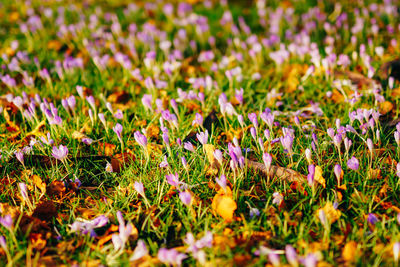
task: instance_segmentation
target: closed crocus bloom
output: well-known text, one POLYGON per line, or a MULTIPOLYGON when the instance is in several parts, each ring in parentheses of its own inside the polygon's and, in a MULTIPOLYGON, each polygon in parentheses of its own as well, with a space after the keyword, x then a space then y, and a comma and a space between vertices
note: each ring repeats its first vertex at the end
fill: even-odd
POLYGON ((219 186, 224 190, 226 190, 227 184, 226 176, 225 175, 221 175, 220 178, 216 178, 216 181, 219 186))
POLYGON ((218 162, 221 166, 222 165, 223 157, 222 152, 218 149, 216 149, 213 153, 214 157, 218 162))
POLYGON ((394 134, 395 141, 398 146, 400 146, 400 135, 399 131, 395 131, 394 134))
POLYGON ((290 245, 286 245, 285 250, 286 260, 287 258, 288 263, 292 266, 298 266, 298 260, 296 250, 290 245))
POLYGON ((253 127, 251 127, 250 130, 251 135, 254 140, 256 140, 257 136, 257 133, 255 128, 253 127))
POLYGON ((113 128, 113 130, 117 136, 120 141, 121 142, 122 142, 122 138, 121 135, 123 128, 121 124, 117 123, 113 128))
POLYGON ((310 164, 312 163, 312 153, 310 149, 308 147, 305 151, 305 156, 309 165, 310 164))
POLYGON ((341 174, 342 170, 341 165, 337 164, 334 166, 334 173, 338 181, 340 180, 341 176, 341 174))
POLYGON ((373 151, 374 145, 372 140, 369 138, 367 140, 367 145, 370 152, 372 155, 373 151))
POLYGON ((263 161, 267 171, 270 169, 272 162, 272 156, 268 153, 264 153, 262 159, 263 157, 263 161))
POLYGON ((145 197, 144 190, 144 188, 143 183, 136 181, 135 180, 134 187, 138 194, 139 194, 144 197, 145 197))

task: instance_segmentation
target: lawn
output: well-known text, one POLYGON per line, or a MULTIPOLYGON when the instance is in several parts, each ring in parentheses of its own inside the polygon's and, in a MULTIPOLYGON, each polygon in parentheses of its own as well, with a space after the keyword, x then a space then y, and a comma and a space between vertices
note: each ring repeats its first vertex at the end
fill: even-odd
POLYGON ((7 266, 375 266, 398 266, 400 251, 400 125, 399 121, 400 77, 400 4, 399 0, 371 1, 280 1, 276 0, 238 1, 187 0, 183 1, 81 1, 1 0, 0 8, 0 266, 7 266))

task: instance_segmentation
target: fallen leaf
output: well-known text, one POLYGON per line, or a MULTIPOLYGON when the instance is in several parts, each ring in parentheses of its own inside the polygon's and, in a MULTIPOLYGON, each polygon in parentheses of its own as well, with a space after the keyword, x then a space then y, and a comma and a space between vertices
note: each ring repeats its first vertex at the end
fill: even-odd
POLYGON ((354 241, 349 241, 344 247, 342 252, 342 256, 344 260, 348 263, 355 261, 357 253, 357 243, 354 241))
POLYGON ((322 175, 322 171, 323 172, 320 166, 316 166, 315 169, 315 173, 314 178, 317 182, 323 186, 323 188, 326 188, 326 182, 322 175))
POLYGON ((394 106, 391 102, 387 101, 384 101, 384 102, 380 104, 380 107, 379 112, 383 115, 387 114, 388 113, 393 110, 394 106))
MULTIPOLYGON (((333 223, 341 217, 341 211, 337 209, 334 208, 331 202, 327 202, 323 208, 322 209, 324 212, 326 217, 330 223, 333 223)), ((318 214, 321 209, 320 208, 317 212, 317 214, 318 214)))
POLYGON ((212 204, 212 209, 215 214, 217 214, 222 217, 225 221, 230 222, 233 220, 233 216, 234 212, 237 208, 237 204, 236 203, 232 198, 232 193, 229 187, 228 186, 225 192, 222 188, 213 199, 212 204))
POLYGON ((34 185, 40 189, 42 194, 45 194, 46 192, 46 183, 44 183, 38 175, 32 175, 31 177, 31 181, 32 180, 34 185))

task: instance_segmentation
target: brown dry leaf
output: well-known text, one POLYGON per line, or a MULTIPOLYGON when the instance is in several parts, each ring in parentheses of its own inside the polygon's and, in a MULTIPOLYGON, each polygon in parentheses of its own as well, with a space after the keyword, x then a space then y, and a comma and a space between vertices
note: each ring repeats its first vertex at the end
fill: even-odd
POLYGON ((322 170, 320 166, 316 166, 315 169, 315 173, 314 178, 317 182, 323 186, 323 188, 326 188, 326 182, 322 175, 322 170))
POLYGON ((380 104, 380 107, 379 112, 383 115, 387 114, 388 113, 393 110, 394 106, 393 103, 392 103, 388 101, 384 101, 384 102, 380 104))
POLYGON ((56 40, 50 40, 47 45, 47 49, 52 50, 59 51, 61 49, 62 45, 62 43, 60 41, 56 40))
POLYGON ((46 192, 46 183, 43 182, 41 178, 37 175, 33 175, 32 177, 31 175, 31 180, 32 180, 34 185, 40 189, 42 194, 45 194, 46 192))
POLYGON ((9 113, 8 114, 7 109, 4 109, 3 111, 3 115, 5 119, 7 124, 6 129, 10 132, 15 132, 20 133, 20 127, 12 121, 11 121, 9 113))
POLYGON ((354 241, 349 241, 344 247, 342 252, 342 256, 344 260, 348 263, 354 262, 356 258, 358 253, 357 248, 357 243, 354 241))
POLYGON ((230 222, 234 220, 233 219, 234 212, 237 208, 237 204, 236 203, 232 198, 232 193, 229 187, 227 187, 225 192, 222 188, 213 199, 212 204, 212 209, 214 213, 220 215, 226 222, 230 222))
POLYGON ((132 164, 135 160, 135 155, 134 157, 133 153, 126 152, 124 153, 116 154, 111 160, 111 164, 114 172, 120 172, 122 168, 125 164, 128 166, 132 164))
POLYGON ((58 215, 58 213, 56 208, 54 205, 53 201, 47 200, 45 200, 37 205, 32 215, 32 216, 37 218, 43 221, 52 221, 50 220, 58 215))
POLYGON ((115 148, 116 150, 116 145, 108 143, 105 143, 99 142, 98 153, 100 155, 113 156, 114 154, 115 148))
POLYGON ((337 104, 343 103, 345 98, 344 97, 337 89, 334 89, 332 92, 332 94, 331 99, 337 104))
MULTIPOLYGON (((330 223, 333 223, 341 217, 341 211, 337 209, 334 208, 331 202, 327 202, 323 208, 322 209, 324 212, 326 217, 330 223)), ((317 209, 317 214, 319 214, 319 210, 321 210, 320 208, 318 211, 317 209)))
POLYGON ((382 169, 371 169, 367 172, 369 173, 370 179, 382 179, 381 170, 382 169))
POLYGON ((62 197, 65 193, 66 189, 64 184, 62 181, 58 181, 56 180, 54 181, 48 185, 47 190, 46 190, 49 196, 62 197))
POLYGON ((158 139, 159 137, 160 132, 160 128, 154 124, 150 124, 146 129, 146 132, 147 138, 151 138, 158 139))
POLYGON ((32 245, 32 249, 33 248, 37 250, 41 250, 44 249, 47 243, 46 239, 43 235, 42 233, 31 233, 29 236, 29 241, 30 241, 32 245))
POLYGON ((120 92, 115 92, 108 96, 107 101, 113 103, 126 103, 130 98, 130 94, 128 92, 124 91, 118 91, 120 92))

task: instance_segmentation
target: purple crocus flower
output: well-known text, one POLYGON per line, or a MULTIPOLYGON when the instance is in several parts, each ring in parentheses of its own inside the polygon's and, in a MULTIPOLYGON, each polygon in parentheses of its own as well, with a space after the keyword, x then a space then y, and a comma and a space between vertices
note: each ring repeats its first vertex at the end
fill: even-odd
POLYGON ((340 180, 341 176, 341 174, 342 170, 341 165, 337 164, 334 166, 334 173, 338 181, 340 180))
POLYGON ((393 245, 393 250, 394 262, 397 263, 399 259, 400 249, 400 242, 395 242, 393 245))
POLYGON ((11 216, 11 215, 8 214, 3 217, 0 216, 0 224, 2 225, 9 230, 11 230, 12 226, 13 220, 11 216))
POLYGON ((184 148, 189 151, 194 152, 195 150, 193 146, 190 142, 185 142, 184 144, 184 148))
POLYGON ((284 137, 280 137, 280 141, 282 145, 287 151, 290 156, 292 153, 292 147, 294 139, 290 134, 286 134, 284 137))
POLYGON ((400 161, 398 164, 397 162, 396 169, 396 174, 400 179, 400 161))
POLYGON ((118 109, 113 116, 117 119, 121 120, 122 118, 123 120, 123 112, 119 109, 118 109))
POLYGON ((216 178, 216 181, 219 186, 225 191, 227 186, 227 180, 225 175, 221 175, 220 178, 216 178))
POLYGON ((207 144, 208 138, 208 130, 205 130, 205 132, 201 132, 197 134, 196 135, 197 138, 199 142, 203 145, 207 144))
POLYGON ((359 163, 358 159, 353 156, 353 157, 348 160, 347 163, 348 168, 352 169, 353 170, 357 170, 359 167, 359 163))
POLYGON ((167 168, 169 165, 167 159, 167 155, 166 157, 165 155, 163 160, 159 165, 160 168, 167 168))
POLYGON ((371 213, 369 213, 367 219, 368 223, 372 225, 375 225, 378 221, 379 223, 379 220, 375 214, 371 213))
POLYGON ((312 186, 314 182, 315 170, 315 166, 316 165, 312 164, 308 166, 308 170, 309 174, 308 173, 307 180, 309 185, 312 186))
POLYGON ((93 110, 96 110, 95 100, 93 96, 91 95, 89 96, 87 96, 86 99, 91 107, 92 107, 93 110))
POLYGON ((28 200, 28 198, 27 187, 25 183, 18 183, 19 189, 22 197, 24 201, 28 200))
POLYGON ((257 115, 256 113, 252 113, 248 114, 248 116, 249 120, 253 123, 254 127, 258 128, 258 124, 257 115))
POLYGON ((197 113, 196 112, 195 118, 192 123, 192 126, 196 125, 196 124, 201 126, 203 123, 203 116, 201 114, 197 113))
POLYGON ((52 152, 52 156, 57 159, 62 161, 67 157, 68 153, 68 148, 65 146, 61 145, 57 148, 56 146, 53 147, 52 152))
POLYGON ((373 142, 369 137, 367 140, 367 146, 371 154, 373 153, 374 146, 373 142))
POLYGON ((113 130, 116 134, 120 142, 122 143, 122 139, 121 135, 123 128, 123 126, 119 123, 117 123, 113 128, 113 130))
POLYGON ((107 127, 105 116, 103 113, 99 113, 98 116, 101 122, 104 126, 106 129, 107 127))
POLYGON ((251 135, 254 140, 256 140, 257 136, 257 133, 256 128, 252 127, 251 126, 250 131, 251 135))
POLYGON ((114 247, 115 250, 123 249, 131 234, 133 229, 133 225, 131 223, 125 224, 122 213, 119 211, 117 211, 117 217, 119 224, 119 233, 117 234, 113 234, 112 236, 112 240, 114 247))
POLYGON ((172 174, 166 175, 166 179, 168 183, 172 186, 174 186, 178 188, 180 183, 178 174, 176 173, 174 174, 172 174))
POLYGON ((24 155, 22 151, 19 151, 15 152, 15 155, 18 161, 23 165, 24 165, 24 155))
POLYGON ((138 240, 136 247, 133 252, 133 254, 130 259, 130 261, 135 261, 147 255, 148 255, 148 250, 146 246, 144 241, 142 240, 138 240))
POLYGON ((267 171, 270 169, 272 161, 272 156, 268 153, 264 153, 262 159, 263 157, 263 161, 267 171))
POLYGON ((101 215, 92 220, 77 219, 71 226, 70 224, 71 232, 75 232, 82 235, 90 234, 91 237, 95 237, 96 235, 95 229, 103 227, 108 224, 108 219, 105 215, 101 215))
POLYGON ((298 266, 298 259, 296 251, 291 245, 286 245, 285 250, 286 258, 288 262, 291 266, 298 266))
POLYGON ((4 251, 8 251, 6 240, 4 236, 0 236, 0 245, 3 249, 4 251))
POLYGON ((182 253, 177 252, 175 249, 170 249, 162 248, 160 249, 159 250, 157 256, 159 260, 163 263, 167 265, 174 265, 181 266, 184 259, 187 258, 187 255, 182 253))
POLYGON ((186 191, 182 191, 179 193, 179 197, 183 204, 187 205, 185 206, 190 206, 190 205, 192 201, 192 197, 190 193, 186 191))
POLYGON ((134 137, 137 143, 142 146, 146 151, 147 148, 147 140, 146 136, 142 134, 138 131, 137 130, 134 134, 134 137))
POLYGON ((143 183, 136 181, 135 180, 134 187, 138 194, 139 194, 143 197, 145 197, 144 190, 144 188, 143 183))

